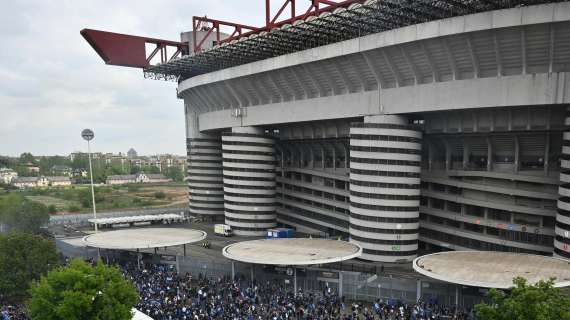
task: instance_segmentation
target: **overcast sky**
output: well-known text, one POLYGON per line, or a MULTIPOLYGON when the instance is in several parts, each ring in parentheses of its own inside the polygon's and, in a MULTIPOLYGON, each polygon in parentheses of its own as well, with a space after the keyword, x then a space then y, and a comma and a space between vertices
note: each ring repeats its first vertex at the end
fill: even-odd
POLYGON ((175 97, 176 83, 144 79, 141 69, 107 66, 80 35, 80 29, 89 28, 179 41, 180 32, 190 30, 193 15, 229 20, 257 26, 264 22, 264 0, 120 0, 16 0, 3 2, 0 19, 0 155, 18 155, 24 152, 31 152, 36 155, 66 154, 87 148, 79 133, 84 128, 92 128, 95 133, 93 150, 107 152, 125 152, 132 147, 142 154, 168 153, 185 154, 185 139, 183 102, 175 97))

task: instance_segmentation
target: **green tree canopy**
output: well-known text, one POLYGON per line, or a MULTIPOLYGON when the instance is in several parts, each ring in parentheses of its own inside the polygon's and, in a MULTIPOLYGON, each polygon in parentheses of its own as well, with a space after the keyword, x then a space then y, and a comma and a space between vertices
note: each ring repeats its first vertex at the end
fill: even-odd
POLYGON ((39 279, 41 275, 46 274, 49 269, 55 267, 58 262, 58 258, 54 243, 39 236, 23 233, 11 233, 7 235, 0 235, 0 300, 4 298, 11 301, 18 301, 25 297, 31 281, 39 279))
POLYGON ((36 160, 34 156, 31 153, 27 152, 26 153, 22 153, 19 158, 19 162, 24 165, 28 163, 36 164, 36 160))
POLYGON ((37 283, 32 286, 29 304, 29 312, 32 319, 39 320, 128 320, 132 318, 131 310, 138 301, 138 294, 132 283, 125 279, 120 270, 116 267, 106 266, 100 261, 94 268, 81 260, 73 260, 69 267, 61 267, 50 272, 37 283))
POLYGON ((19 231, 33 233, 39 233, 41 227, 49 222, 49 216, 48 209, 45 205, 27 200, 26 198, 21 195, 12 193, 0 201, 0 224, 5 224, 9 230, 19 231))
POLYGON ((529 284, 524 278, 517 277, 512 281, 516 286, 506 293, 491 288, 489 295, 490 299, 488 304, 483 303, 475 306, 476 315, 478 320, 548 320, 552 319, 563 320, 570 320, 570 296, 563 294, 560 289, 553 287, 553 280, 545 281, 540 281, 534 285, 529 284))
POLYGON ((167 171, 166 176, 176 182, 180 182, 184 181, 184 174, 182 170, 178 167, 176 166, 174 166, 167 169, 167 171))

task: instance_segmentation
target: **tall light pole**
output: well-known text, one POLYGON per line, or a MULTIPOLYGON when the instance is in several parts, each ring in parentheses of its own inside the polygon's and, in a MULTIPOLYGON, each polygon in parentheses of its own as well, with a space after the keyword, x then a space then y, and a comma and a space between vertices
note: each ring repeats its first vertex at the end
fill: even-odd
MULTIPOLYGON (((90 142, 94 137, 94 132, 90 129, 84 129, 81 133, 82 138, 87 141, 88 147, 88 152, 89 166, 90 176, 91 188, 92 202, 94 219, 97 219, 96 210, 95 197, 94 190, 93 175, 92 168, 91 153, 90 146, 90 142)), ((98 227, 96 221, 94 224, 95 228, 95 232, 99 231, 98 230, 98 227)))

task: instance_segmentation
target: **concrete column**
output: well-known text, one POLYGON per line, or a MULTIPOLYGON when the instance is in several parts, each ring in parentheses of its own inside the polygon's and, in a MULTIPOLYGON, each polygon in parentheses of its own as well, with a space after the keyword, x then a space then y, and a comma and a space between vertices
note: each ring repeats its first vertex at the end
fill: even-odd
POLYGON ((464 170, 468 169, 469 162, 469 158, 470 150, 468 141, 464 139, 464 146, 463 153, 462 166, 464 170))
POLYGON ((294 277, 294 292, 296 293, 298 291, 297 286, 297 269, 294 265, 293 269, 294 277))
POLYGON ((445 148, 445 168, 447 171, 451 169, 451 148, 449 143, 446 139, 444 142, 445 148))
POLYGON ((355 123, 350 129, 351 158, 350 167, 350 205, 349 230, 352 241, 364 248, 363 259, 381 262, 394 262, 404 260, 413 260, 416 256, 418 248, 420 184, 422 133, 417 127, 409 125, 407 119, 401 116, 388 115, 366 116, 363 123, 355 123), (379 243, 375 240, 390 240, 390 243, 379 243), (372 140, 369 136, 375 136, 372 140))
POLYGON ((337 157, 336 150, 335 146, 333 145, 332 153, 333 161, 333 170, 337 171, 336 170, 336 162, 337 158, 335 157, 337 157))
POLYGON ((514 138, 515 143, 514 162, 514 164, 513 169, 515 173, 519 171, 520 163, 520 143, 518 135, 514 135, 515 139, 514 138))
POLYGON ((493 156, 493 148, 492 143, 490 137, 488 137, 486 138, 488 150, 487 151, 487 171, 492 171, 493 156))
POLYGON ((430 143, 429 142, 428 149, 428 171, 431 171, 433 168, 433 156, 434 158, 433 145, 430 143))
POLYGON ((254 281, 254 269, 255 265, 253 264, 251 264, 251 270, 250 268, 251 274, 251 287, 253 287, 254 281))
POLYGON ((458 306, 459 304, 459 291, 460 287, 459 285, 455 285, 455 306, 458 306))
POLYGON ((342 297, 343 295, 343 271, 339 271, 338 284, 338 293, 339 297, 342 297))
POLYGON ((420 279, 417 280, 416 293, 416 301, 419 301, 421 299, 422 295, 422 283, 420 279))
POLYGON ((544 169, 544 176, 548 176, 549 169, 549 165, 550 159, 549 160, 550 146, 550 134, 548 133, 546 133, 545 142, 545 150, 543 159, 544 169))
POLYGON ((232 283, 235 279, 235 263, 232 259, 231 266, 232 283))
POLYGON ((252 127, 235 127, 231 132, 223 133, 222 137, 223 155, 223 182, 225 218, 225 223, 231 226, 235 234, 249 236, 264 236, 268 228, 276 227, 275 200, 276 190, 275 171, 274 138, 265 135, 263 129, 252 127))

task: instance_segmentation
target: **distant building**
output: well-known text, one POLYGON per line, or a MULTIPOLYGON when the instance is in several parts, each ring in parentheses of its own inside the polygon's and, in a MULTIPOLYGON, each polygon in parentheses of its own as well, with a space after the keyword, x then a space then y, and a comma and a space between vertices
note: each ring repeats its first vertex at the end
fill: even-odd
POLYGON ((162 174, 146 174, 148 184, 149 183, 160 183, 173 181, 169 178, 168 178, 162 174))
POLYGON ((18 176, 17 172, 9 168, 0 168, 0 182, 6 184, 11 184, 12 181, 18 177, 18 176))
POLYGON ((40 170, 40 167, 30 162, 29 162, 24 166, 27 168, 27 172, 30 174, 39 174, 40 170))
MULTIPOLYGON (((87 159, 88 158, 88 154, 84 152, 74 152, 69 155, 70 162, 71 161, 73 161, 78 158, 83 158, 87 159)), ((91 154, 91 158, 95 160, 104 158, 104 157, 103 153, 99 152, 92 152, 91 154)))
POLYGON ((82 168, 77 168, 79 169, 74 169, 72 173, 73 177, 79 178, 82 177, 87 177, 88 175, 88 171, 86 169, 82 168))
POLYGON ((49 186, 67 186, 71 185, 71 181, 69 177, 67 176, 50 176, 52 177, 47 177, 47 181, 48 179, 49 186))
POLYGON ((51 174, 52 174, 55 176, 71 176, 72 172, 72 168, 69 167, 64 165, 54 165, 50 170, 51 174))
POLYGON ((42 176, 38 177, 20 177, 12 180, 12 184, 17 187, 22 188, 34 188, 38 187, 59 186, 67 186, 71 185, 71 181, 69 177, 65 176, 51 176, 49 177, 42 176))
POLYGON ((172 180, 161 174, 152 174, 138 173, 140 174, 126 175, 112 175, 107 177, 106 184, 115 185, 121 184, 138 183, 162 183, 171 181, 172 180))
POLYGON ((137 179, 137 175, 110 175, 112 176, 108 176, 106 180, 106 184, 113 185, 127 184, 131 183, 135 183, 137 182, 136 177, 137 179))
POLYGON ((130 148, 127 153, 127 157, 131 159, 134 158, 136 158, 138 155, 136 151, 132 148, 130 148))

